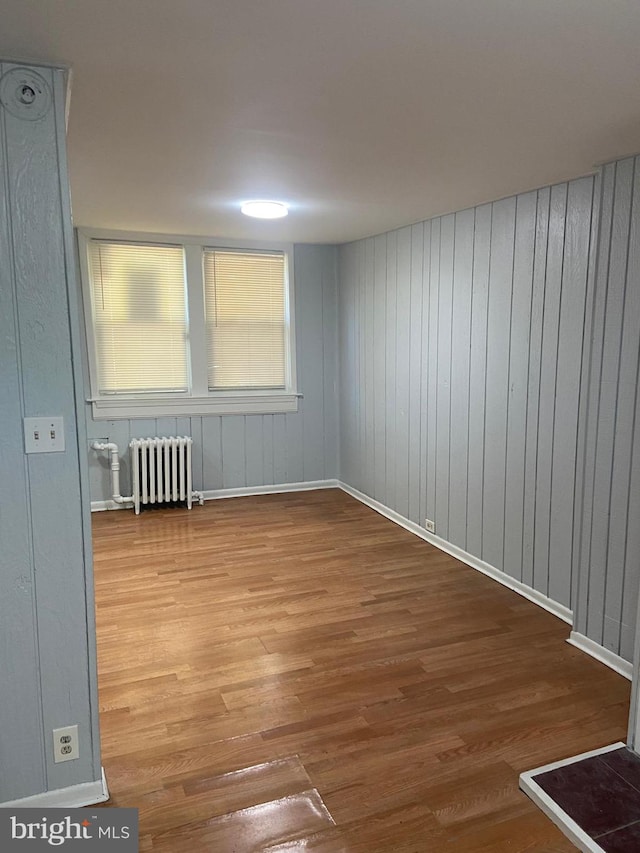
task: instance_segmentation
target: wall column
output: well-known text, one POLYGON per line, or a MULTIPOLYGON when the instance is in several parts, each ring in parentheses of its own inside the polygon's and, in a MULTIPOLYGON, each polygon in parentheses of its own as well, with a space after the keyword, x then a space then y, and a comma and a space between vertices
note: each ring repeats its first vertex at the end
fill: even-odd
MULTIPOLYGON (((35 797, 24 805, 44 805, 41 794, 86 785, 87 802, 98 800, 91 794, 102 790, 99 739, 86 437, 78 412, 82 404, 77 296, 65 148, 66 73, 65 69, 0 62, 0 405, 0 467, 3 487, 0 496, 0 588, 0 683, 3 689, 0 704, 0 805, 35 797), (63 417, 65 449, 61 452, 25 454, 23 425, 24 417, 52 418, 63 417), (54 764, 52 729, 75 724, 79 730, 79 759, 54 764)), ((60 795, 57 805, 81 805, 60 795)))

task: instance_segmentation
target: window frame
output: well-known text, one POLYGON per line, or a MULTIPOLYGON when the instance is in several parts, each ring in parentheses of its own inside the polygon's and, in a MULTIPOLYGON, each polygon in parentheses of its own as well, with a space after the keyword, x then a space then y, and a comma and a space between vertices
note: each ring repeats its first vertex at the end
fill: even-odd
POLYGON ((100 229, 77 228, 78 252, 88 359, 90 396, 87 401, 91 406, 94 420, 103 420, 235 414, 273 414, 298 411, 295 322, 295 287, 293 263, 293 244, 273 242, 135 232, 100 229), (100 395, 98 388, 97 357, 88 255, 91 240, 179 246, 184 250, 187 297, 187 354, 190 390, 184 393, 147 392, 143 394, 118 394, 100 395), (204 250, 229 249, 236 251, 275 251, 284 253, 285 263, 285 367, 286 385, 284 389, 231 390, 208 390, 204 271, 204 250))

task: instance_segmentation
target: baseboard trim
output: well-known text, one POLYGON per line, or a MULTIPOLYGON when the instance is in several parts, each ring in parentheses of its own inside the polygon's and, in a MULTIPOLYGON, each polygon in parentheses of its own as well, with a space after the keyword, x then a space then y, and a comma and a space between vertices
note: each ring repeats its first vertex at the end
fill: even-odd
POLYGON ((133 502, 125 503, 117 503, 111 500, 103 500, 99 501, 91 501, 91 513, 95 512, 130 509, 133 509, 133 502))
POLYGON ((558 603, 471 554, 439 537, 426 531, 416 523, 411 521, 372 498, 340 481, 337 483, 341 489, 372 509, 438 548, 538 605, 570 625, 573 625, 573 614, 570 609, 558 603))
MULTIPOLYGON (((206 490, 202 492, 204 501, 236 497, 257 496, 262 495, 325 489, 338 488, 338 481, 334 479, 256 486, 232 488, 216 490, 206 490)), ((111 500, 91 502, 91 512, 107 511, 133 508, 133 504, 119 504, 111 500)))
POLYGON ((280 484, 222 489, 218 490, 207 490, 203 491, 203 496, 205 501, 238 497, 254 496, 325 489, 338 488, 338 481, 334 479, 323 480, 280 484))
POLYGON ((615 671, 629 680, 632 680, 633 674, 633 665, 618 655, 614 653, 582 634, 576 631, 572 631, 567 641, 569 643, 615 671))
POLYGON ((43 792, 39 794, 11 801, 0 803, 0 808, 77 808, 109 801, 109 793, 104 769, 102 768, 100 779, 50 791, 43 792))
POLYGON ((612 745, 597 749, 559 761, 525 772, 520 775, 519 787, 553 822, 571 841, 577 848, 585 853, 604 853, 603 849, 535 782, 535 777, 542 773, 560 768, 588 758, 607 753, 625 746, 621 741, 612 745))

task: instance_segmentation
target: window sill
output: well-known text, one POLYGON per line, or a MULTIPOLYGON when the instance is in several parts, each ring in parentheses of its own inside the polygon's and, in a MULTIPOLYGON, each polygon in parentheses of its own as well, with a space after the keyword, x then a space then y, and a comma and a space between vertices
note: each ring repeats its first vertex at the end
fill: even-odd
POLYGON ((269 394, 215 395, 204 397, 162 397, 126 399, 122 398, 91 400, 93 420, 107 420, 145 418, 177 417, 211 415, 253 414, 271 414, 297 412, 299 395, 294 393, 278 393, 269 394))

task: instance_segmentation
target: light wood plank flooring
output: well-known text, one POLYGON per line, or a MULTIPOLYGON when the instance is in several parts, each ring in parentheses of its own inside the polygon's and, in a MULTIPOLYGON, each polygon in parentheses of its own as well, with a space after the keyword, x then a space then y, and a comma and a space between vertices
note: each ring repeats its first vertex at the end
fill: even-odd
POLYGON ((574 849, 518 789, 519 772, 625 738, 629 683, 566 643, 568 626, 522 598, 413 536, 338 490, 212 501, 191 510, 101 513, 93 515, 103 761, 114 805, 140 808, 141 851, 372 853, 567 851, 574 849))

